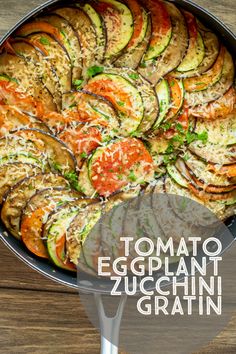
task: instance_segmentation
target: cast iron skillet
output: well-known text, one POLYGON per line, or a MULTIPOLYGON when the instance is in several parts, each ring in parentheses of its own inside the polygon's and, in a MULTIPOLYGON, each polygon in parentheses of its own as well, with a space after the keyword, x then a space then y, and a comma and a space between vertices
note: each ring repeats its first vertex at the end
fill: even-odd
MULTIPOLYGON (((0 221, 0 237, 3 242, 14 254, 28 265, 28 266, 55 281, 72 288, 78 288, 76 274, 72 274, 54 267, 51 263, 32 256, 24 247, 21 242, 10 235, 8 237, 4 236, 4 231, 6 231, 4 226, 0 221)), ((215 32, 227 46, 232 55, 236 58, 236 35, 219 20, 213 15, 198 5, 188 0, 171 0, 169 1, 191 12, 198 17, 204 24, 215 32)), ((69 5, 69 1, 57 0, 50 0, 38 7, 24 17, 11 29, 6 33, 0 41, 1 46, 22 24, 43 12, 47 12, 53 8, 58 6, 69 5)), ((232 233, 236 238, 236 216, 227 223, 232 233)), ((70 2, 73 3, 73 0, 70 2)))

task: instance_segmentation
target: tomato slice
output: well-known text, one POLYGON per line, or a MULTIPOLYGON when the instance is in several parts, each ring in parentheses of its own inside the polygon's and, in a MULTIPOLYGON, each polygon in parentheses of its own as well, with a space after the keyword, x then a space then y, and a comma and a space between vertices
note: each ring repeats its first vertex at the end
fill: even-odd
MULTIPOLYGON (((176 121, 176 124, 180 124, 183 131, 183 132, 187 132, 189 127, 189 112, 188 108, 185 108, 183 112, 178 118, 176 121)), ((165 132, 164 132, 163 136, 168 139, 172 139, 175 135, 179 134, 179 129, 178 131, 177 127, 172 127, 174 128, 171 128, 165 132)))
POLYGON ((184 91, 182 85, 182 81, 180 81, 174 78, 168 78, 167 80, 170 88, 171 100, 171 107, 165 119, 167 121, 173 118, 178 114, 181 109, 183 105, 184 97, 184 91))
POLYGON ((171 38, 172 30, 172 26, 170 16, 163 2, 158 0, 148 0, 146 5, 151 14, 152 24, 152 34, 149 45, 148 50, 144 58, 145 61, 156 58, 158 56, 165 50, 171 38))
POLYGON ((232 178, 236 177, 236 164, 224 166, 220 167, 216 165, 210 164, 208 166, 208 170, 213 172, 217 174, 218 175, 224 175, 228 177, 228 178, 232 178))
POLYGON ((30 96, 27 96, 27 94, 20 92, 17 84, 13 82, 9 82, 4 80, 0 80, 0 104, 9 105, 16 105, 20 110, 25 111, 31 112, 31 113, 39 118, 43 116, 45 110, 42 103, 34 99, 30 96))
POLYGON ((30 35, 30 34, 42 32, 42 33, 46 33, 51 35, 63 46, 64 44, 63 37, 61 33, 57 28, 46 22, 40 21, 36 21, 38 22, 31 22, 24 24, 26 25, 21 26, 19 30, 17 31, 16 35, 26 37, 30 35))
POLYGON ((92 157, 91 166, 91 180, 94 187, 101 196, 108 196, 124 187, 132 182, 138 183, 145 182, 153 171, 153 161, 151 156, 141 141, 134 138, 126 138, 101 149, 93 159, 92 157))
POLYGON ((67 259, 66 254, 66 236, 65 234, 57 241, 56 246, 56 254, 58 258, 59 261, 62 262, 63 266, 67 268, 69 270, 76 270, 76 266, 67 259))
POLYGON ((101 144, 102 140, 102 135, 99 129, 95 126, 79 125, 80 126, 67 128, 66 130, 59 134, 59 138, 66 143, 69 148, 73 151, 77 159, 78 164, 80 165, 83 158, 85 158, 101 144))
POLYGON ((24 243, 27 248, 34 254, 39 257, 48 259, 49 258, 48 254, 47 249, 41 237, 43 228, 43 220, 45 215, 50 212, 50 208, 48 207, 43 207, 45 208, 41 208, 37 209, 28 216, 25 217, 21 225, 21 236, 24 243))
POLYGON ((143 25, 143 18, 142 9, 138 2, 135 0, 126 0, 127 4, 131 11, 135 20, 134 23, 134 29, 133 34, 127 46, 128 49, 131 48, 136 45, 136 43, 139 38, 142 31, 143 25))

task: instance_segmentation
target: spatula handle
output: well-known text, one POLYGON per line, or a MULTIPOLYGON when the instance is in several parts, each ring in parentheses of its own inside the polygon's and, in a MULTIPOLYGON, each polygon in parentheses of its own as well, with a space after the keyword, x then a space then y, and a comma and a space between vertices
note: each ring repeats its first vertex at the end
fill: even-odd
POLYGON ((101 294, 95 294, 95 299, 98 311, 99 320, 100 324, 101 336, 101 354, 118 354, 118 348, 120 329, 121 322, 124 309, 127 299, 126 295, 121 296, 117 311, 115 317, 107 317, 105 312, 103 300, 101 294))

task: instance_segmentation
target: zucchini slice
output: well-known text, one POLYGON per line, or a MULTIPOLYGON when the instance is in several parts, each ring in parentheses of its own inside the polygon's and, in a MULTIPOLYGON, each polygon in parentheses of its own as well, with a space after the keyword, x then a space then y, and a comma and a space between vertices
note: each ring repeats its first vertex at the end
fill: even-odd
POLYGON ((136 69, 140 62, 147 49, 151 34, 151 20, 145 9, 139 4, 137 0, 126 0, 126 3, 130 9, 132 13, 134 21, 134 31, 132 36, 128 44, 120 56, 115 62, 114 65, 117 67, 128 67, 132 69, 136 69))
POLYGON ((96 33, 94 28, 92 22, 89 17, 82 9, 76 8, 65 7, 63 8, 59 8, 53 12, 61 16, 67 20, 77 33, 80 40, 81 47, 82 51, 83 69, 83 75, 85 75, 88 68, 96 63, 96 50, 97 46, 96 33))
POLYGON ((102 96, 112 103, 118 113, 121 122, 120 131, 124 137, 136 131, 142 120, 144 115, 144 108, 142 98, 140 93, 138 89, 127 80, 120 75, 112 74, 100 74, 91 79, 85 87, 85 89, 98 95, 102 96))
POLYGON ((110 61, 115 59, 122 51, 128 44, 133 34, 134 28, 132 13, 126 5, 118 1, 114 0, 104 0, 101 2, 95 3, 94 6, 96 10, 102 17, 104 21, 106 29, 107 40, 105 56, 106 61, 110 61))
MULTIPOLYGON (((32 100, 32 96, 35 101, 35 107, 37 103, 41 103, 43 112, 47 113, 58 110, 52 96, 39 79, 34 65, 30 62, 27 61, 22 57, 6 53, 0 54, 0 72, 9 76, 13 78, 17 81, 19 91, 30 99, 25 100, 25 110, 31 112, 33 103, 32 100)), ((19 101, 21 100, 20 96, 18 91, 19 101)), ((10 97, 12 103, 14 98, 10 97)), ((9 101, 8 104, 12 104, 9 101)))
POLYGON ((110 69, 105 70, 108 74, 110 73, 119 75, 131 83, 135 87, 137 88, 142 99, 144 109, 144 113, 143 118, 138 128, 138 132, 144 133, 148 131, 152 126, 156 120, 158 116, 159 112, 159 105, 156 93, 151 84, 138 73, 134 70, 130 69, 110 69))
POLYGON ((50 164, 51 168, 64 174, 69 173, 75 171, 76 167, 76 161, 74 157, 71 152, 63 142, 51 135, 35 129, 22 129, 15 132, 14 135, 20 138, 26 141, 30 141, 42 155, 46 156, 46 158, 50 164))
POLYGON ((67 231, 66 236, 66 244, 67 252, 68 256, 72 263, 77 265, 79 260, 82 247, 83 249, 83 255, 87 264, 92 265, 93 254, 92 250, 88 250, 86 246, 83 248, 85 242, 87 237, 90 233, 93 228, 99 220, 102 214, 102 203, 93 203, 88 205, 83 209, 79 210, 79 211, 72 221, 67 231))
POLYGON ((222 46, 218 57, 215 63, 211 69, 200 76, 191 77, 191 78, 184 79, 184 86, 186 91, 195 92, 205 90, 210 86, 214 85, 216 83, 220 80, 222 74, 224 61, 225 53, 225 48, 222 46))
POLYGON ((113 193, 123 189, 128 186, 141 185, 151 181, 154 176, 154 172, 153 161, 151 156, 144 145, 140 140, 133 138, 128 138, 112 142, 106 146, 97 149, 90 159, 88 167, 90 180, 92 185, 99 195, 107 197, 113 193))
POLYGON ((78 91, 74 91, 64 94, 62 98, 63 102, 63 108, 66 112, 68 109, 68 114, 70 114, 70 110, 72 112, 78 113, 80 121, 83 122, 96 124, 113 129, 115 131, 119 129, 120 124, 118 115, 112 104, 107 99, 102 96, 97 95, 85 90, 78 91))
POLYGON ((203 39, 205 50, 205 56, 202 62, 196 69, 192 70, 182 73, 175 70, 175 71, 171 72, 171 76, 173 76, 177 78, 184 78, 196 76, 200 75, 206 72, 207 71, 214 65, 217 58, 219 54, 220 46, 219 40, 217 36, 212 32, 210 31, 204 31, 199 29, 203 39))
POLYGON ((77 269, 70 261, 67 256, 66 251, 66 234, 69 227, 74 218, 80 210, 83 210, 86 206, 88 202, 84 199, 80 199, 67 204, 56 210, 50 215, 44 227, 43 233, 43 237, 46 241, 48 253, 50 257, 54 264, 63 269, 72 271, 77 269))
POLYGON ((59 81, 54 69, 49 60, 45 59, 45 57, 41 51, 36 49, 27 39, 14 40, 11 44, 11 46, 14 50, 17 55, 21 56, 26 60, 31 62, 34 67, 38 77, 53 97, 58 109, 62 108, 61 107, 61 95, 58 93, 59 89, 59 81))
POLYGON ((158 1, 151 0, 145 1, 145 5, 150 12, 151 16, 152 24, 152 32, 151 37, 147 51, 144 57, 144 61, 146 61, 157 58, 159 56, 163 53, 169 44, 172 36, 172 28, 171 19, 164 2, 157 0, 158 1))
POLYGON ((186 179, 182 176, 178 170, 175 165, 167 165, 166 169, 167 169, 168 174, 171 178, 172 179, 179 185, 184 188, 188 188, 188 183, 186 179))
POLYGON ((184 72, 192 70, 197 68, 202 62, 204 58, 205 54, 205 49, 203 39, 201 34, 198 30, 197 23, 195 17, 190 13, 186 11, 182 11, 185 17, 188 29, 189 37, 189 46, 186 54, 183 59, 181 63, 176 69, 176 70, 180 72, 184 72))
POLYGON ((21 214, 27 202, 37 191, 50 188, 54 188, 58 187, 65 188, 69 188, 69 182, 61 176, 53 174, 39 174, 34 176, 28 177, 21 181, 10 190, 6 197, 2 207, 1 214, 1 218, 6 227, 16 238, 20 238, 20 220, 21 214))
POLYGON ((42 258, 48 258, 48 252, 42 237, 43 225, 46 223, 50 213, 55 209, 65 204, 73 201, 80 198, 80 195, 76 192, 65 189, 57 188, 45 190, 38 192, 30 198, 23 211, 21 217, 20 225, 21 235, 22 240, 27 248, 35 255, 42 258))
POLYGON ((236 144, 236 113, 222 119, 218 119, 213 121, 209 121, 198 119, 195 126, 195 132, 200 135, 203 131, 207 131, 208 137, 208 142, 214 144, 219 144, 223 145, 228 146, 236 144))
POLYGON ((27 37, 30 41, 36 48, 41 49, 46 57, 49 57, 50 62, 54 69, 59 81, 59 85, 60 93, 62 94, 71 90, 72 86, 72 67, 71 63, 70 58, 65 48, 63 47, 55 40, 49 35, 45 33, 35 33, 37 34, 32 34, 27 37))
POLYGON ((163 53, 156 60, 146 61, 147 62, 142 61, 139 66, 139 72, 149 81, 153 84, 156 85, 160 79, 161 79, 167 74, 171 72, 179 65, 183 58, 186 52, 188 45, 188 34, 184 17, 177 7, 173 4, 165 1, 165 5, 168 11, 171 18, 172 26, 172 36, 169 44, 163 53))
POLYGON ((216 100, 210 103, 197 106, 191 108, 191 112, 190 112, 194 117, 203 118, 201 119, 211 120, 220 119, 226 117, 231 114, 234 110, 234 108, 236 101, 236 92, 234 87, 231 87, 223 96, 216 100))
POLYGON ((3 165, 1 165, 0 172, 0 205, 3 201, 4 197, 9 190, 16 184, 21 180, 27 177, 38 174, 42 171, 41 170, 38 166, 27 163, 24 163, 19 162, 15 163, 10 163, 3 165))
MULTIPOLYGON (((62 44, 68 52, 71 61, 72 67, 72 82, 80 78, 82 73, 82 63, 83 65, 82 57, 80 41, 77 33, 69 23, 66 19, 56 14, 50 14, 48 15, 44 15, 40 18, 35 20, 46 22, 57 28, 61 35, 60 40, 62 44)), ((40 32, 45 32, 44 30, 40 32)))
POLYGON ((92 186, 89 175, 88 165, 88 161, 85 161, 83 164, 81 169, 80 169, 78 181, 79 188, 83 194, 84 194, 88 197, 93 197, 97 195, 97 193, 93 186, 92 186))
POLYGON ((101 16, 100 15, 91 4, 92 3, 87 3, 83 5, 76 4, 76 6, 78 6, 87 14, 91 21, 95 30, 97 43, 96 52, 96 61, 98 62, 102 62, 104 58, 106 46, 106 31, 104 22, 101 16))
POLYGON ((166 117, 169 110, 170 110, 171 104, 170 88, 169 85, 168 80, 164 79, 162 79, 159 84, 156 85, 156 93, 158 98, 159 104, 159 115, 157 119, 152 128, 153 131, 156 131, 160 126, 160 125, 166 117))
POLYGON ((22 113, 17 110, 19 109, 12 107, 14 106, 1 105, 0 108, 0 137, 1 137, 5 136, 7 132, 8 133, 15 130, 23 128, 32 128, 39 129, 48 133, 50 132, 49 128, 41 121, 38 119, 28 115, 22 113))
POLYGON ((231 54, 226 50, 223 67, 222 74, 220 80, 214 85, 203 91, 195 92, 186 92, 185 98, 187 103, 190 107, 194 107, 200 105, 206 104, 214 101, 218 99, 223 95, 229 90, 233 83, 235 73, 235 69, 233 60, 231 54))

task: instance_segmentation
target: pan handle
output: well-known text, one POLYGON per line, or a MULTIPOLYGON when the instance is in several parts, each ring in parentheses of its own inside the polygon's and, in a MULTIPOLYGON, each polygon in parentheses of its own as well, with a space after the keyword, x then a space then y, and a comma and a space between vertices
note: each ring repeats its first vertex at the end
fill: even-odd
POLYGON ((115 317, 107 317, 105 312, 103 300, 101 294, 95 294, 95 300, 98 312, 100 326, 101 336, 101 354, 118 354, 118 345, 119 341, 120 327, 124 309, 127 299, 126 295, 121 296, 117 311, 115 317))

